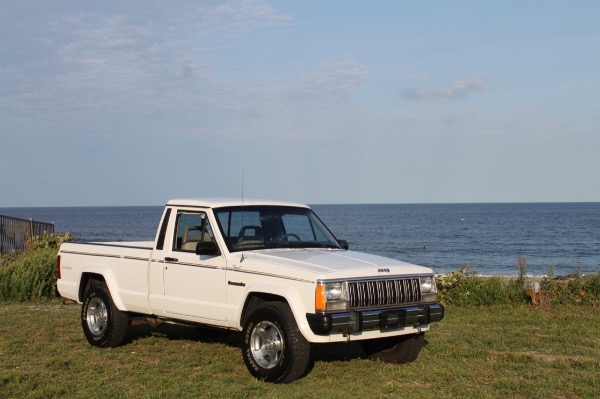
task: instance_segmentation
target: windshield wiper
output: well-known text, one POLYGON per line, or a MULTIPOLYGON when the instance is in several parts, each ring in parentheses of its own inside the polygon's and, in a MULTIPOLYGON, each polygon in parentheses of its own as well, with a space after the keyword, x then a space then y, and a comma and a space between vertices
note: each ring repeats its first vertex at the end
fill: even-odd
POLYGON ((340 247, 334 244, 329 244, 316 242, 294 241, 278 241, 274 242, 270 242, 265 244, 264 248, 289 248, 293 249, 310 248, 321 248, 340 249, 340 247))
POLYGON ((340 247, 334 244, 330 244, 314 242, 305 242, 303 246, 303 247, 310 248, 322 248, 339 249, 340 247))

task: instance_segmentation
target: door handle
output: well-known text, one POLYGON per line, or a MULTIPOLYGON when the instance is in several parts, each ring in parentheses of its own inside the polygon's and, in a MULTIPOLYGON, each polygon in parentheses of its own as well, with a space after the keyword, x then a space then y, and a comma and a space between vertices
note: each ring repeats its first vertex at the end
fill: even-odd
POLYGON ((170 257, 166 257, 163 259, 167 262, 178 262, 178 260, 179 259, 170 257))

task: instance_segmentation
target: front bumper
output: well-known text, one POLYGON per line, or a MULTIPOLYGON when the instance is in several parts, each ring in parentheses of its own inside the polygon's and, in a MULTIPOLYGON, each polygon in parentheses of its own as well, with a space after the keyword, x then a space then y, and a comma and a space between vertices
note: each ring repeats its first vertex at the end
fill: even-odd
POLYGON ((407 327, 416 327, 425 325, 442 320, 444 316, 444 308, 442 304, 436 303, 419 305, 398 308, 386 309, 362 310, 332 313, 305 314, 309 325, 314 334, 319 335, 325 335, 343 333, 355 333, 363 331, 377 330, 384 331, 398 330, 407 327))

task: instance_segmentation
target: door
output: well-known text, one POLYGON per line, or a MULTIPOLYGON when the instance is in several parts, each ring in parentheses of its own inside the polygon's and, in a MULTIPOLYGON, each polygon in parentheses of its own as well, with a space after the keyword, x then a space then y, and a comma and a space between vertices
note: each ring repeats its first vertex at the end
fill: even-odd
POLYGON ((164 291, 163 304, 166 315, 183 316, 189 320, 210 322, 216 324, 225 324, 226 290, 225 281, 226 265, 225 258, 222 254, 216 255, 196 255, 196 245, 201 242, 215 242, 214 231, 205 212, 178 210, 170 247, 165 249, 165 258, 163 276, 164 291))

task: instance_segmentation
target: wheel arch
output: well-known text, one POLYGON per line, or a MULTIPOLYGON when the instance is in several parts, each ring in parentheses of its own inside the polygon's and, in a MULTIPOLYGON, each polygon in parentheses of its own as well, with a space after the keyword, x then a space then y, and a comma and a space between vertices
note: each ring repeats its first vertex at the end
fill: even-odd
POLYGON ((82 274, 80 281, 78 294, 78 298, 79 302, 83 301, 86 290, 95 282, 101 282, 106 283, 103 275, 96 273, 87 272, 82 274))
POLYGON ((106 285, 110 295, 115 305, 119 310, 123 311, 127 310, 118 294, 117 296, 118 291, 117 284, 113 276, 109 273, 104 273, 101 271, 90 271, 82 273, 79 286, 78 295, 79 301, 83 302, 85 293, 89 286, 95 283, 103 283, 106 285))
POLYGON ((239 320, 240 326, 244 327, 243 326, 248 315, 252 313, 255 309, 260 307, 264 304, 268 302, 272 302, 276 301, 280 302, 284 302, 289 304, 285 297, 277 295, 271 293, 254 291, 255 292, 250 292, 246 298, 239 320))
POLYGON ((283 286, 276 284, 258 284, 248 287, 242 302, 244 305, 240 308, 238 316, 235 319, 241 330, 243 327, 246 319, 251 312, 265 303, 270 302, 277 301, 285 303, 289 306, 299 328, 303 335, 308 339, 307 333, 310 328, 306 319, 306 310, 299 294, 288 286, 283 286))

